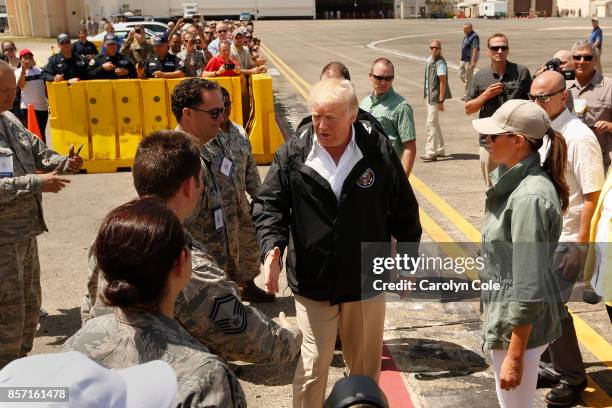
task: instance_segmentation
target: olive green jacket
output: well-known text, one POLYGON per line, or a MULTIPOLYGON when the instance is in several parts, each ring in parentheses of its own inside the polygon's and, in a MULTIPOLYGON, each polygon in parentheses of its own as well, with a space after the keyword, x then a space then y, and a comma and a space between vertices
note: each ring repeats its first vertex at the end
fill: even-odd
POLYGON ((560 199, 549 177, 540 165, 539 155, 535 152, 510 169, 502 165, 490 174, 494 185, 487 192, 486 206, 488 218, 482 233, 484 267, 480 274, 481 282, 492 281, 501 285, 499 290, 481 291, 481 306, 484 313, 483 336, 483 349, 508 349, 513 327, 529 324, 534 325, 526 348, 533 348, 549 343, 561 335, 560 319, 565 315, 556 277, 552 269, 551 260, 561 232, 562 214, 560 199))

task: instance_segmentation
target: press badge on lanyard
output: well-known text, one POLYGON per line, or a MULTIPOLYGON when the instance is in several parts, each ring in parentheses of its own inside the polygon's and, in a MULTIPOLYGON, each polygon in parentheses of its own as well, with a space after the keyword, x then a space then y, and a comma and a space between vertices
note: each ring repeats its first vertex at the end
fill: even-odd
POLYGON ((13 169, 13 161, 12 154, 6 155, 5 155, 0 152, 0 178, 9 178, 14 176, 13 169))
POLYGON ((233 167, 233 162, 225 157, 224 157, 221 163, 221 165, 220 169, 222 173, 223 174, 227 177, 230 177, 231 172, 233 167))
POLYGON ((221 207, 218 207, 213 209, 213 214, 215 226, 215 230, 218 231, 224 227, 223 211, 221 207))

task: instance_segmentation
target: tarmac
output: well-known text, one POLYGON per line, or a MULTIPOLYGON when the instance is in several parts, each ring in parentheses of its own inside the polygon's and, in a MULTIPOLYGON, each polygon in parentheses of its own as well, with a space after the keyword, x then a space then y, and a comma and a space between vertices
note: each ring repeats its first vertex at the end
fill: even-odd
MULTIPOLYGON (((435 38, 440 39, 450 69, 449 76, 453 99, 446 103, 446 111, 440 115, 449 158, 432 163, 416 161, 411 182, 419 201, 424 232, 423 243, 446 243, 454 254, 469 252, 467 242, 478 241, 483 219, 485 185, 480 172, 477 138, 463 109, 462 86, 456 69, 462 37, 461 20, 336 20, 330 21, 262 21, 255 24, 255 35, 263 40, 262 54, 266 57, 274 83, 275 101, 284 127, 289 133, 309 111, 305 99, 309 86, 317 82, 322 66, 335 59, 348 65, 359 98, 366 96, 370 89, 368 74, 371 62, 378 57, 388 57, 395 65, 395 89, 412 104, 416 126, 418 155, 424 151, 426 106, 423 97, 424 60, 429 54, 429 42, 435 38)), ((383 387, 392 401, 392 407, 497 407, 491 359, 481 349, 479 302, 438 302, 413 300, 388 303, 385 330, 386 359, 383 371, 383 387)), ((41 320, 33 353, 58 352, 61 346, 80 326, 79 309, 86 286, 86 252, 104 215, 112 208, 136 196, 130 173, 72 175, 72 183, 59 194, 45 194, 43 204, 49 231, 38 238, 42 273, 43 305, 50 314, 41 320)), ((575 40, 587 37, 591 30, 588 19, 558 18, 547 19, 471 20, 483 44, 493 32, 504 32, 509 38, 511 61, 526 65, 533 72, 559 48, 570 48, 575 40)), ((612 329, 604 306, 574 302, 569 305, 576 319, 582 353, 589 376, 589 388, 580 407, 612 407, 612 329)), ((291 407, 291 384, 295 363, 276 365, 253 365, 238 363, 242 366, 239 376, 250 407, 291 407)), ((295 311, 290 291, 284 282, 277 303, 259 307, 271 317, 282 311, 295 323, 295 311)), ((19 48, 32 47, 41 66, 53 41, 15 39, 19 48)), ((335 352, 327 389, 346 373, 341 352, 335 352)), ((604 40, 603 71, 612 69, 612 53, 607 52, 604 40)), ((604 34, 612 31, 612 19, 600 19, 604 34)), ((534 407, 546 407, 542 397, 547 390, 539 390, 534 407)), ((482 54, 478 67, 484 67, 489 58, 482 54)), ((265 177, 267 168, 261 165, 260 174, 265 177)))

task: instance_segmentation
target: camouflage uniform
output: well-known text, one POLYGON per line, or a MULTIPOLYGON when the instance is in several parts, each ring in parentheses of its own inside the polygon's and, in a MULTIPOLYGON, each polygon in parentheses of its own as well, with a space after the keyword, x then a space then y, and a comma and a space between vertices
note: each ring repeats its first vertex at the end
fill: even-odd
MULTIPOLYGON (((193 241, 192 260, 193 273, 190 282, 177 297, 175 305, 175 318, 189 333, 213 352, 228 360, 237 360, 254 363, 275 363, 291 361, 297 356, 300 346, 295 334, 290 330, 281 327, 275 322, 253 307, 241 303, 234 283, 227 280, 227 276, 206 253, 204 246, 197 241, 193 241)), ((88 292, 91 299, 97 299, 96 288, 100 287, 99 294, 104 290, 106 283, 96 264, 95 258, 90 248, 88 292), (96 280, 92 282, 94 275, 96 280)), ((112 312, 112 308, 106 306, 98 299, 89 313, 82 309, 82 315, 86 319, 104 315, 112 312)))
POLYGON ((113 308, 113 313, 89 321, 73 336, 65 344, 64 351, 76 351, 81 352, 107 368, 122 369, 155 360, 164 360, 176 371, 178 389, 175 401, 176 407, 247 407, 245 395, 236 377, 219 358, 209 353, 207 349, 190 336, 177 322, 163 315, 141 311, 113 308))
POLYGON ((222 204, 221 188, 216 175, 212 168, 214 164, 206 155, 202 154, 201 158, 202 162, 204 181, 204 190, 199 205, 194 214, 186 223, 186 228, 195 240, 205 245, 208 253, 222 270, 228 271, 229 258, 228 235, 225 209, 222 204))
POLYGON ((10 112, 2 112, 0 116, 0 162, 0 193, 0 369, 16 358, 25 355, 31 351, 37 327, 41 303, 40 272, 36 236, 47 230, 44 220, 42 205, 42 179, 35 174, 37 170, 48 172, 55 169, 65 157, 54 152, 24 127, 18 119, 10 112), (13 167, 9 169, 11 160, 13 167))
POLYGON ((225 270, 230 279, 238 284, 253 280, 257 273, 259 273, 259 267, 256 271, 251 267, 245 267, 240 258, 239 232, 240 230, 240 213, 243 199, 239 193, 236 176, 236 166, 235 161, 231 152, 225 141, 223 134, 220 130, 219 135, 214 139, 206 144, 202 150, 203 156, 211 161, 211 169, 219 183, 221 188, 223 204, 223 213, 226 225, 228 240, 228 268, 225 270), (224 160, 228 160, 231 166, 224 174, 223 168, 224 160))
POLYGON ((228 134, 222 133, 218 136, 225 145, 229 147, 234 160, 234 170, 237 192, 240 198, 239 224, 238 237, 240 266, 245 272, 254 277, 260 274, 260 269, 259 248, 256 239, 256 235, 254 226, 250 212, 250 205, 246 193, 253 197, 256 195, 261 185, 261 182, 255 161, 252 154, 251 146, 245 131, 242 127, 230 121, 229 130, 228 134))

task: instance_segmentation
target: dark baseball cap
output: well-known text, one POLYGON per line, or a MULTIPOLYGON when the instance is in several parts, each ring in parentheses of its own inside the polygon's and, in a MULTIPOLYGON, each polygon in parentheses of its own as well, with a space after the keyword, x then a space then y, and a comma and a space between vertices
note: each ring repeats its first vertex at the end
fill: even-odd
POLYGON ((66 41, 70 42, 70 38, 68 34, 67 33, 63 33, 59 35, 58 34, 57 40, 58 44, 60 44, 65 41, 66 41))
POLYGON ((104 36, 104 43, 115 43, 115 45, 119 41, 117 36, 113 34, 109 33, 104 36))
POLYGON ((165 34, 161 34, 163 35, 157 35, 154 37, 153 44, 156 46, 158 46, 168 42, 168 36, 165 34))

